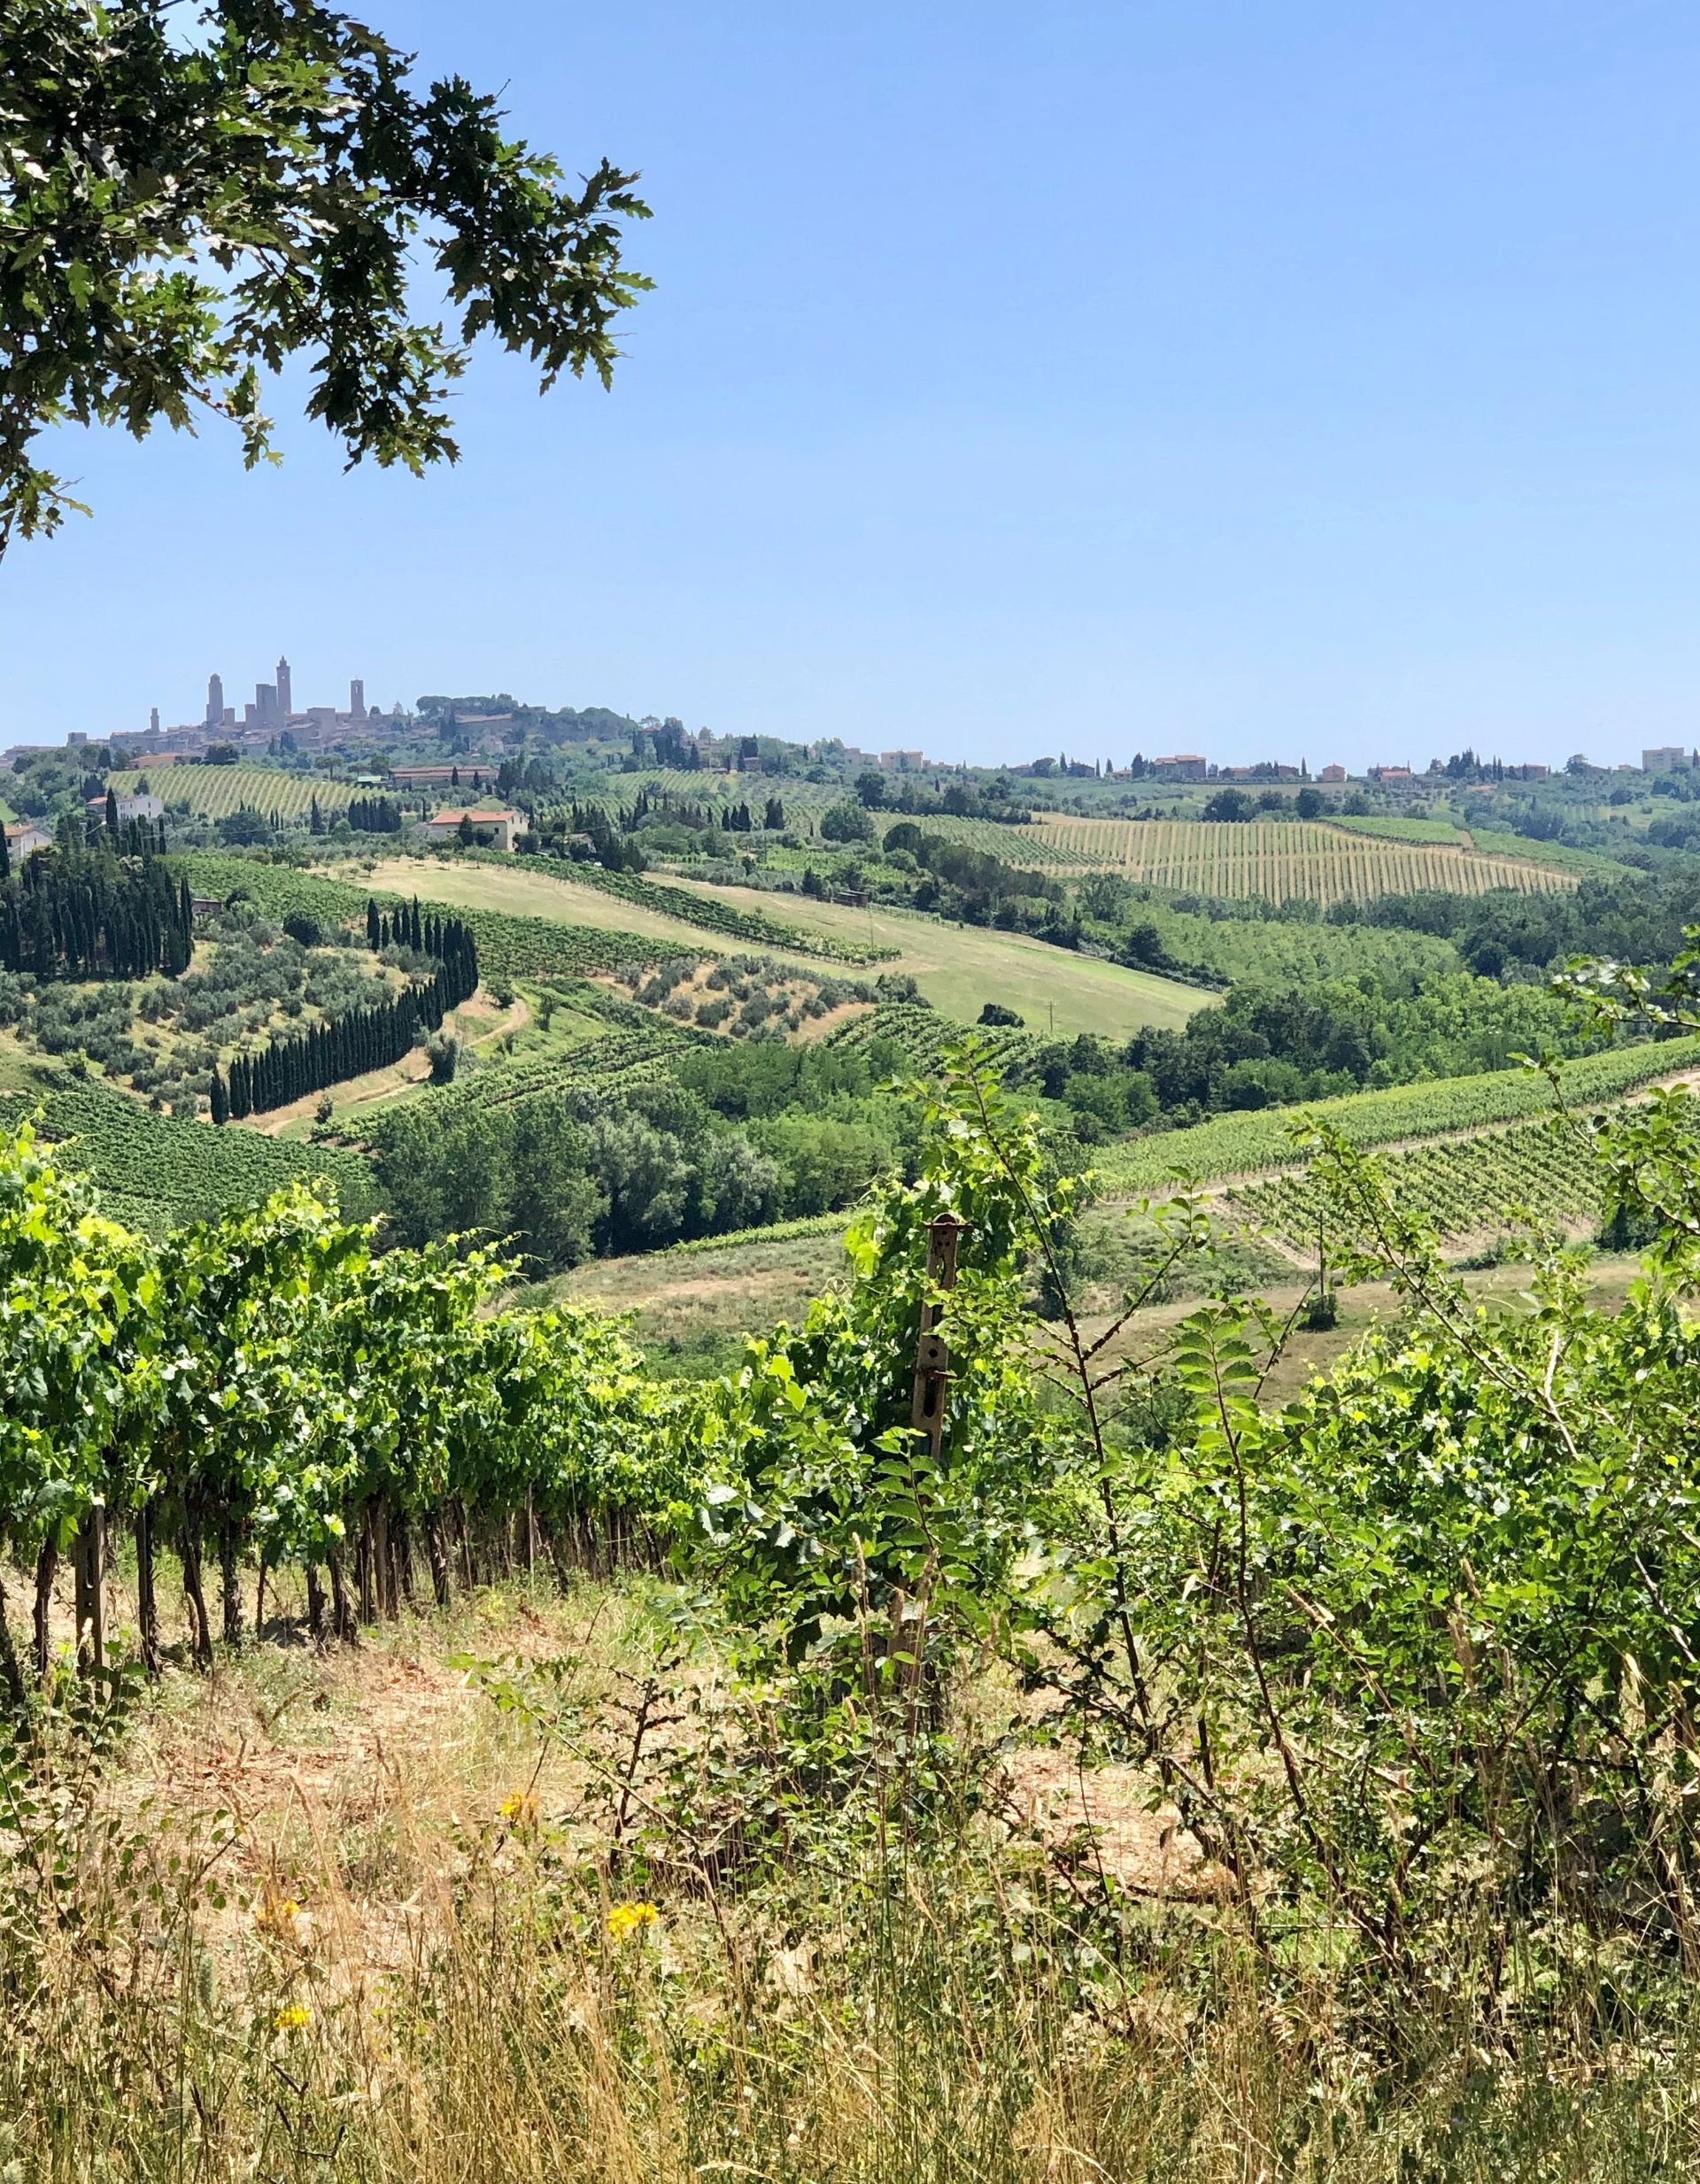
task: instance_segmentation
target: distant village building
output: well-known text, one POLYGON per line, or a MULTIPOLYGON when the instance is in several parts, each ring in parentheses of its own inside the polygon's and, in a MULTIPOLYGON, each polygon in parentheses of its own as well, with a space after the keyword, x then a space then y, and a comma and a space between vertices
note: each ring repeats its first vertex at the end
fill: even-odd
POLYGON ((1414 784, 1416 776, 1409 766, 1377 766, 1370 768, 1368 778, 1384 786, 1409 786, 1414 784))
POLYGON ((52 834, 30 821, 5 824, 4 830, 9 857, 14 869, 22 860, 37 851, 52 848, 54 840, 52 834))
POLYGON ((1208 778, 1208 762, 1204 757, 1195 754, 1178 754, 1154 758, 1150 762, 1151 773, 1158 779, 1203 781, 1208 778))
POLYGON ((923 770, 926 764, 923 752, 918 750, 901 750, 880 752, 878 760, 881 769, 904 772, 923 770))
POLYGON ((1343 784, 1348 779, 1347 769, 1338 763, 1332 763, 1322 768, 1317 776, 1318 783, 1323 784, 1343 784))
MULTIPOLYGON (((164 817, 163 799, 151 793, 120 794, 116 799, 118 821, 121 825, 141 820, 153 822, 164 817)), ((89 799, 87 807, 89 814, 97 818, 104 817, 107 804, 106 795, 102 794, 89 799)))
POLYGON ((1642 768, 1648 775, 1658 775, 1693 770, 1695 760, 1682 746, 1664 746, 1642 750, 1642 768))
POLYGON ((447 841, 458 838, 463 821, 469 823, 475 833, 489 836, 493 845, 506 852, 513 852, 514 837, 523 824, 516 813, 507 809, 457 808, 442 810, 422 823, 421 831, 434 840, 447 841))

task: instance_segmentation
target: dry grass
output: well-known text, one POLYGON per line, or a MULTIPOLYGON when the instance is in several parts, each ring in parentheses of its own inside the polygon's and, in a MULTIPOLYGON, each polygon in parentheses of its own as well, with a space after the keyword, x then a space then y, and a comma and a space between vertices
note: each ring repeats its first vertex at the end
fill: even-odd
MULTIPOLYGON (((10 2036, 0 2051, 0 2156, 32 2183, 214 2184, 674 2184, 711 2177, 800 2184, 1217 2184, 1673 2178, 1692 2173, 1695 2097, 1681 2046, 1569 2069, 1507 2046, 1491 2061, 1443 2026, 1397 2084, 1374 2076, 1330 2027, 1325 1980, 1254 1973, 1208 1883, 1125 1770, 1089 1776, 1055 1752, 1024 1755, 1009 1785, 1035 1823, 1013 1838, 982 1817, 921 1841, 855 1839, 817 1814, 810 1848, 743 1879, 686 1887, 614 1843, 598 1771, 618 1755, 621 1679, 655 1663, 658 1626, 643 1596, 587 1585, 565 1601, 516 1588, 483 1593, 444 1617, 406 1620, 352 1652, 252 1646, 203 1679, 174 1670, 139 1709, 88 1818, 76 1821, 74 1748, 53 1745, 59 1770, 31 1825, 72 1850, 53 1914, 12 1870, 0 1932, 10 2036), (454 1663, 462 1654, 561 1661, 571 1734, 557 1740, 496 1705, 454 1663), (1075 1850, 1076 1888, 1118 1874, 1115 1961, 1086 1959, 1062 1849, 1075 1850), (622 1900, 653 1898, 656 1914, 610 1918, 622 1900)), ((719 1664, 698 1658, 682 1677, 697 1697, 724 1693, 719 1664)), ((992 1679, 973 1697, 991 1715, 1010 1698, 992 1679)))

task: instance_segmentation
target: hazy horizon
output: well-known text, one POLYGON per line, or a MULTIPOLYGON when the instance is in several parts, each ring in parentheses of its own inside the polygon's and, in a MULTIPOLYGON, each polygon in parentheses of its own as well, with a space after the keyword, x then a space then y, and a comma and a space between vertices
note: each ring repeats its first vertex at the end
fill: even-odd
POLYGON ((680 716, 690 725, 993 761, 1196 750, 1220 762, 1412 763, 1470 745, 1508 762, 1635 760, 1643 745, 1700 741, 1693 566, 1700 528, 1699 313, 1689 235, 1700 170, 1688 112, 1700 23, 1669 4, 1296 9, 875 4, 850 19, 645 0, 604 19, 516 0, 471 15, 440 0, 380 0, 375 24, 437 71, 502 88, 517 128, 576 173, 604 153, 641 169, 654 214, 630 250, 658 285, 629 320, 614 392, 570 384, 541 402, 515 359, 481 352, 457 397, 461 467, 424 480, 340 469, 332 445, 277 393, 283 467, 244 475, 232 438, 62 434, 57 455, 96 513, 0 563, 0 746, 199 718, 210 669, 238 706, 285 651, 298 704, 344 703, 352 675, 382 706, 435 690, 680 716))

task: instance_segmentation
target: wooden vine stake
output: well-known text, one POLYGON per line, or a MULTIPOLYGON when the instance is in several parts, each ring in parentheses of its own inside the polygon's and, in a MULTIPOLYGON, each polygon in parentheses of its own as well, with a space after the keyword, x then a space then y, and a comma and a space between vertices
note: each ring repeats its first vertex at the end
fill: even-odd
MULTIPOLYGON (((959 1242, 968 1224, 944 1215, 928 1223, 928 1295, 922 1309, 912 1399, 912 1424, 916 1432, 925 1435, 932 1464, 938 1466, 942 1455, 945 1413, 950 1374, 948 1348, 938 1327, 956 1277, 959 1242)), ((893 1603, 892 1646, 909 1654, 903 1680, 907 1692, 907 1728, 912 1738, 919 1712, 928 1609, 934 1572, 931 1555, 917 1589, 916 1611, 907 1643, 903 1625, 905 1603, 900 1587, 893 1603)))
POLYGON ((916 1431, 926 1434, 932 1460, 937 1462, 941 1455, 944 1416, 949 1370, 948 1347, 936 1331, 945 1308, 936 1293, 949 1293, 955 1281, 959 1240, 968 1224, 945 1215, 928 1223, 928 1280, 930 1294, 922 1310, 914 1385, 911 1422, 916 1431))
POLYGON ((81 1671, 104 1668, 104 1599, 105 1510, 97 1503, 86 1515, 75 1541, 73 1567, 77 1661, 81 1671))

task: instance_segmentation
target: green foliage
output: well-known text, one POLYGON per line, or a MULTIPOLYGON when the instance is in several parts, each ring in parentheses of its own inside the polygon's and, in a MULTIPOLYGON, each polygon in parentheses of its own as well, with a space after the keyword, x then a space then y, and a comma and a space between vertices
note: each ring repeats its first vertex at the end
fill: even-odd
POLYGON ((375 1255, 371 1233, 298 1186, 252 1209, 179 1229, 158 1246, 95 1214, 85 1186, 44 1159, 27 1126, 0 1147, 0 1376, 10 1392, 0 1431, 0 1532, 15 1549, 64 1543, 94 1508, 135 1513, 180 1548, 203 1653, 212 1641, 198 1573, 204 1540, 257 1554, 264 1567, 286 1561, 328 1563, 345 1625, 342 1546, 363 1532, 364 1584, 372 1578, 370 1527, 415 1518, 424 1526, 440 1597, 447 1579, 439 1519, 447 1509, 500 1516, 526 1505, 562 1526, 651 1516, 680 1495, 679 1461, 694 1439, 668 1428, 678 1403, 655 1392, 611 1323, 569 1308, 490 1316, 483 1308, 509 1269, 485 1254, 442 1245, 375 1255))
POLYGON ((228 1208, 253 1203, 290 1185, 321 1178, 333 1183, 345 1208, 357 1215, 369 1209, 376 1198, 372 1169, 358 1154, 293 1143, 239 1130, 213 1131, 199 1123, 157 1114, 125 1096, 91 1087, 47 1093, 0 1093, 0 1131, 13 1129, 35 1114, 61 1169, 86 1176, 97 1186, 102 1206, 115 1217, 151 1233, 162 1234, 179 1223, 212 1219, 228 1208))
POLYGON ((12 89, 0 128, 0 542, 55 529, 71 501, 63 481, 31 460, 37 434, 65 421, 121 426, 140 439, 161 421, 183 430, 205 410, 236 424, 249 466, 273 454, 271 426, 259 407, 261 376, 301 356, 312 374, 306 408, 340 439, 351 458, 420 469, 458 454, 443 401, 473 339, 486 331, 538 366, 545 389, 565 370, 611 377, 614 321, 645 283, 621 263, 622 222, 645 214, 626 175, 604 160, 575 193, 553 160, 502 135, 496 103, 454 78, 414 93, 405 55, 349 18, 323 6, 281 12, 215 0, 187 38, 153 0, 126 0, 96 16, 66 0, 19 0, 0 30, 0 74, 12 89), (458 342, 409 312, 410 276, 422 259, 435 267, 458 320, 458 342))
MULTIPOLYGON (((1422 1214, 1448 1243, 1538 1223, 1596 1225, 1605 1215, 1611 1180, 1598 1161, 1579 1157, 1574 1129, 1553 1117, 1391 1152, 1383 1157, 1382 1172, 1396 1201, 1422 1214)), ((1328 1196, 1310 1176, 1292 1171, 1233 1192, 1233 1203, 1253 1216, 1259 1231, 1314 1251, 1319 1232, 1326 1232, 1333 1210, 1328 1196)))
MULTIPOLYGON (((1095 1161, 1095 1176, 1102 1189, 1127 1192, 1157 1189, 1180 1174, 1208 1181, 1299 1163, 1294 1122, 1310 1116, 1337 1129, 1351 1144, 1366 1150, 1404 1138, 1428 1137, 1531 1117, 1550 1105, 1551 1089, 1538 1072, 1518 1069, 1430 1083, 1419 1083, 1308 1104, 1300 1113, 1275 1111, 1218 1117, 1190 1130, 1164 1131, 1106 1149, 1095 1161)), ((1662 1044, 1647 1043, 1559 1063, 1557 1080, 1565 1100, 1579 1106, 1604 1101, 1700 1061, 1700 1039, 1683 1038, 1662 1044)))
POLYGON ((738 1619, 774 1636, 789 1662, 816 1656, 833 1682, 919 1693, 937 1648, 978 1624, 985 1586, 1008 1572, 1024 1536, 1024 1507, 1049 1464, 1035 1390, 1024 1363, 1024 1262, 1036 1213, 1066 1211, 1068 1186, 1046 1185, 1044 1153, 1032 1121, 1013 1110, 970 1051, 951 1072, 941 1094, 918 1096, 923 1167, 914 1184, 894 1184, 850 1228, 846 1245, 858 1279, 849 1295, 816 1300, 800 1329, 755 1344, 715 1408, 708 1447, 712 1483, 703 1511, 707 1559, 738 1619), (952 1360, 937 1455, 910 1422, 911 1382, 923 1305, 933 1308, 952 1360), (954 1286, 942 1288, 929 1272, 929 1223, 962 1223, 954 1286))

